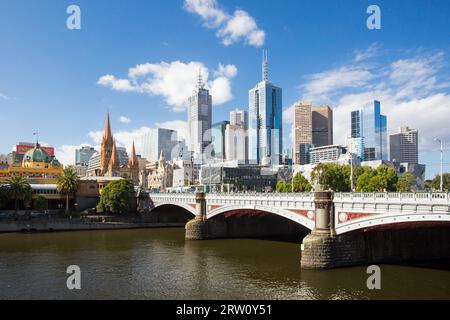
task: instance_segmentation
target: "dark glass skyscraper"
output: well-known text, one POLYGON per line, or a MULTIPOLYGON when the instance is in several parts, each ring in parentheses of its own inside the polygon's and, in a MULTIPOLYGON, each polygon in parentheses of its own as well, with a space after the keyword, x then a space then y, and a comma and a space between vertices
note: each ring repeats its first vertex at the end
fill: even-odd
POLYGON ((352 147, 353 153, 360 157, 362 161, 383 160, 388 160, 387 141, 387 117, 381 114, 381 109, 380 102, 376 100, 372 102, 364 105, 362 109, 351 112, 351 129, 352 147))

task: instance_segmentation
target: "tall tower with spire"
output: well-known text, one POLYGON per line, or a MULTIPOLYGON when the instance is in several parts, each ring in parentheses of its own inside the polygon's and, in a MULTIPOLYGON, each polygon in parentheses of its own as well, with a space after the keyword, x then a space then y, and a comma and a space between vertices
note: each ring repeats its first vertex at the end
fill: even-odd
POLYGON ((205 150, 211 143, 212 110, 212 97, 209 92, 205 87, 200 70, 196 87, 192 94, 188 99, 188 122, 190 133, 190 149, 195 153, 197 157, 202 157, 205 152, 205 150))
POLYGON ((263 81, 267 81, 268 79, 268 54, 267 49, 263 49, 263 55, 262 72, 262 79, 263 81))
POLYGON ((109 164, 111 159, 112 151, 113 153, 114 140, 111 132, 110 119, 109 113, 108 111, 105 123, 105 125, 104 134, 102 139, 101 150, 100 166, 101 174, 104 175, 108 170, 109 164))
POLYGON ((108 167, 108 176, 118 176, 120 173, 120 164, 116 146, 116 142, 114 138, 113 143, 112 151, 111 155, 110 160, 108 167))
POLYGON ((268 78, 268 55, 267 50, 263 50, 262 69, 262 81, 257 84, 253 89, 249 90, 249 103, 248 150, 248 158, 251 163, 261 164, 270 162, 271 164, 275 165, 280 163, 283 149, 282 138, 282 89, 270 82, 268 78))

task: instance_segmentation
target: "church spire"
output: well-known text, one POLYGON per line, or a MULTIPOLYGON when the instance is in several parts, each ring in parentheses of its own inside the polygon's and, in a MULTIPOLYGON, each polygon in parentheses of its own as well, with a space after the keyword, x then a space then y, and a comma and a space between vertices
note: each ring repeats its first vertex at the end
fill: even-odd
POLYGON ((262 73, 263 81, 267 81, 268 79, 268 56, 267 49, 263 49, 263 54, 262 69, 262 73))
POLYGON ((111 156, 109 164, 109 172, 111 176, 114 176, 114 171, 118 169, 120 166, 117 151, 116 145, 116 141, 114 138, 112 149, 111 156))
POLYGON ((137 158, 135 150, 135 145, 134 140, 133 140, 129 162, 129 166, 132 167, 137 165, 137 158))
POLYGON ((110 120, 109 111, 107 114, 107 118, 106 118, 104 134, 103 138, 104 140, 108 140, 111 136, 112 137, 110 122, 110 120))

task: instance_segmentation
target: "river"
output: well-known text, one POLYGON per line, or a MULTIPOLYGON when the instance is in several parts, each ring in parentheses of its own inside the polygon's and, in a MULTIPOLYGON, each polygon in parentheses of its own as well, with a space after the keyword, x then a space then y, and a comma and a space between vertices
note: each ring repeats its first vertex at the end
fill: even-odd
POLYGON ((296 243, 272 240, 246 239, 235 239, 185 242, 183 228, 148 229, 21 234, 0 234, 0 299, 422 299, 450 299, 450 271, 436 268, 387 265, 381 265, 381 290, 368 290, 366 286, 366 267, 356 267, 322 271, 300 270, 300 245, 296 243), (66 286, 66 268, 70 265, 78 265, 81 269, 81 290, 68 290, 66 286))

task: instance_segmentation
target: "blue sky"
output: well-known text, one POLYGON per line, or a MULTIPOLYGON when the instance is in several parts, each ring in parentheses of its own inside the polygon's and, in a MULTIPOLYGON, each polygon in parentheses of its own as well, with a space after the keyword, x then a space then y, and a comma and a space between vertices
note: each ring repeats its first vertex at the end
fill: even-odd
MULTIPOLYGON (((432 140, 436 135, 446 141, 445 148, 450 149, 450 85, 448 59, 450 52, 450 2, 444 0, 400 1, 325 0, 321 1, 213 0, 128 1, 44 0, 39 1, 3 0, 0 4, 0 138, 0 153, 8 153, 18 141, 33 141, 33 132, 38 129, 41 141, 57 147, 57 156, 66 164, 74 161, 73 149, 81 144, 98 145, 106 111, 110 110, 113 129, 120 144, 129 147, 133 138, 137 140, 150 127, 160 126, 177 128, 183 136, 186 118, 184 96, 192 90, 199 67, 213 93, 213 121, 228 119, 230 111, 237 107, 248 108, 248 92, 261 78, 261 54, 263 47, 269 50, 269 79, 283 89, 285 146, 290 147, 290 106, 299 99, 309 100, 316 104, 328 104, 335 108, 335 142, 342 143, 349 132, 349 112, 374 97, 381 101, 382 111, 388 115, 388 131, 395 132, 400 124, 420 129, 420 160, 427 165, 427 176, 433 175, 439 171, 438 145, 432 140), (66 25, 66 7, 76 3, 81 9, 81 30, 67 30, 66 25), (382 30, 370 30, 366 27, 367 7, 375 3, 381 8, 382 30)), ((446 171, 450 171, 450 152, 446 150, 446 171)))

